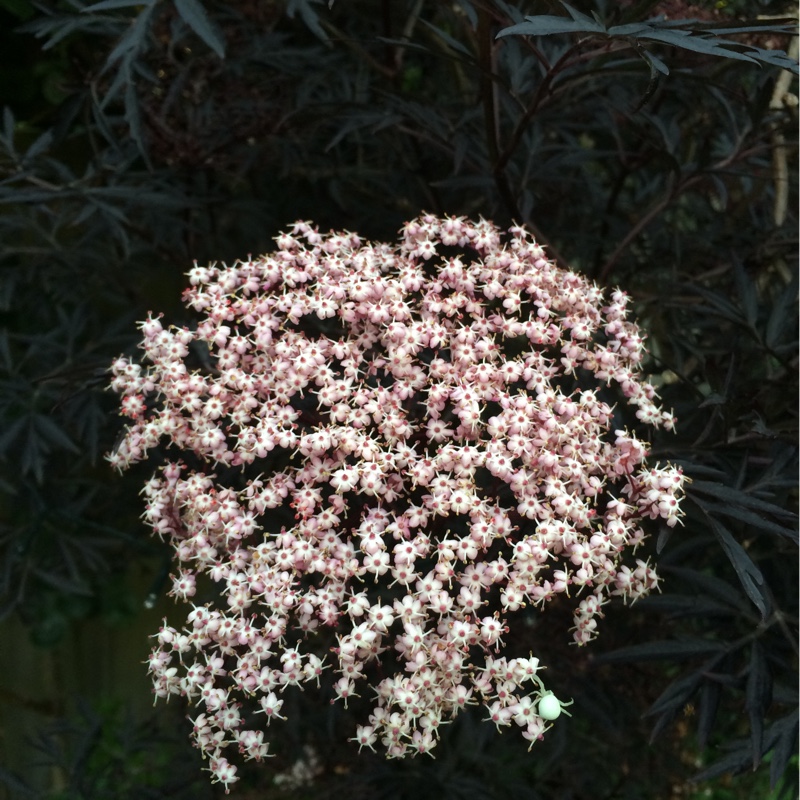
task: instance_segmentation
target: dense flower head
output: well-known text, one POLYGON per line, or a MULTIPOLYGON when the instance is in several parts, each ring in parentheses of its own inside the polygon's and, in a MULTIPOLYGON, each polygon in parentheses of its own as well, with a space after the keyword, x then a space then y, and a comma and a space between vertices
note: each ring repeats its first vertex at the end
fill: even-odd
POLYGON ((262 725, 280 718, 286 687, 318 683, 324 670, 332 668, 335 699, 375 696, 373 711, 353 736, 360 747, 380 744, 391 758, 432 751, 442 725, 469 704, 482 704, 497 727, 516 726, 533 743, 562 708, 543 685, 539 660, 532 654, 506 653, 503 638, 521 607, 545 608, 557 595, 574 598, 573 639, 581 646, 595 637, 603 606, 613 595, 632 601, 658 586, 655 571, 642 560, 623 561, 644 540, 644 519, 678 523, 684 477, 677 467, 645 465, 648 445, 623 426, 626 405, 643 424, 671 429, 675 422, 641 374, 645 343, 622 291, 605 292, 579 275, 556 266, 523 227, 513 227, 506 241, 491 222, 425 215, 405 225, 397 246, 370 243, 349 232, 322 233, 302 221, 276 238, 276 252, 230 265, 193 266, 184 299, 202 318, 194 330, 164 327, 152 314, 142 325, 145 367, 120 356, 112 365, 112 386, 130 423, 110 462, 123 470, 160 444, 171 459, 145 484, 146 522, 176 550, 172 595, 192 606, 182 631, 164 624, 148 663, 157 696, 183 695, 199 708, 193 732, 215 778, 227 787, 237 779, 228 747, 253 760, 269 755, 262 725), (216 600, 193 605, 202 584, 216 600))

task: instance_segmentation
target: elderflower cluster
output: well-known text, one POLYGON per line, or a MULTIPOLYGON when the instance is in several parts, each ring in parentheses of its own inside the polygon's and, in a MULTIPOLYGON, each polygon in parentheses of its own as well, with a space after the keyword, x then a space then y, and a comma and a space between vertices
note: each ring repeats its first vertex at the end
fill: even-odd
POLYGON ((644 344, 623 292, 605 293, 579 275, 557 267, 523 228, 513 227, 505 244, 491 222, 424 216, 404 226, 398 246, 365 242, 352 232, 322 234, 305 221, 276 238, 277 252, 231 265, 194 266, 184 300, 202 319, 194 330, 166 328, 152 316, 141 325, 145 366, 122 357, 114 361, 112 385, 130 422, 110 462, 122 471, 160 445, 171 459, 145 484, 145 520, 176 551, 172 595, 188 604, 196 595, 216 599, 193 606, 181 631, 164 624, 148 663, 157 696, 182 695, 199 708, 193 738, 226 788, 238 778, 225 752, 259 760, 269 753, 263 725, 281 717, 284 689, 318 681, 331 667, 334 698, 371 697, 375 706, 353 737, 361 747, 380 743, 391 758, 432 751, 442 725, 469 704, 482 704, 497 727, 516 726, 533 743, 562 708, 542 682, 534 655, 502 654, 509 623, 523 606, 542 609, 557 596, 575 596, 573 639, 583 645, 594 637, 603 605, 614 595, 633 601, 657 586, 657 575, 645 561, 622 562, 644 539, 643 518, 678 523, 684 476, 673 466, 646 467, 647 445, 624 427, 612 403, 632 406, 640 422, 671 429, 675 421, 640 375, 644 344))

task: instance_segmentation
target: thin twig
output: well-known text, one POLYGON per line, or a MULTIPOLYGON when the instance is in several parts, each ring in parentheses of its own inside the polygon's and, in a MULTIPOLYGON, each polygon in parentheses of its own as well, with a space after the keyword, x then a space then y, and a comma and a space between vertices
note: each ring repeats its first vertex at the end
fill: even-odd
POLYGON ((736 160, 750 156, 764 149, 761 144, 741 151, 736 151, 701 173, 695 173, 676 184, 672 183, 664 197, 657 203, 634 225, 609 257, 598 275, 598 281, 604 284, 608 282, 609 275, 624 252, 629 246, 648 225, 671 204, 674 199, 687 189, 701 180, 708 174, 725 170, 736 160))
POLYGON ((506 147, 498 159, 495 168, 503 170, 517 148, 529 123, 540 107, 543 101, 551 89, 553 81, 561 71, 568 67, 607 53, 613 50, 622 48, 614 43, 582 53, 578 52, 583 45, 583 41, 579 41, 565 52, 553 65, 548 67, 543 79, 537 88, 531 101, 518 121, 506 147))
POLYGON ((494 165, 493 176, 501 198, 511 218, 519 221, 521 217, 517 203, 502 167, 497 168, 499 157, 498 124, 494 82, 493 80, 491 19, 487 9, 481 5, 478 10, 478 24, 477 29, 479 61, 481 67, 480 94, 483 108, 488 160, 494 165))
MULTIPOLYGON (((776 123, 774 127, 772 138, 773 146, 773 177, 775 185, 775 195, 773 211, 773 217, 776 227, 780 227, 785 220, 787 214, 789 190, 788 149, 784 135, 776 123)), ((770 109, 774 111, 782 110, 786 107, 784 100, 789 91, 793 75, 788 69, 783 69, 777 80, 769 105, 770 109)), ((798 59, 798 38, 794 36, 789 51, 790 58, 798 59)))

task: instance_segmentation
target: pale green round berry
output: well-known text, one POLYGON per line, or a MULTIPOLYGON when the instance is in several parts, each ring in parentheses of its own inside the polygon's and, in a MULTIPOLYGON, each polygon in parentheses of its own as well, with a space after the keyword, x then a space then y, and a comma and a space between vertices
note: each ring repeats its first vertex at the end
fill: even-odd
POLYGON ((551 721, 557 719, 560 715, 562 711, 562 707, 560 702, 553 693, 549 692, 541 697, 538 704, 538 716, 545 720, 551 721))

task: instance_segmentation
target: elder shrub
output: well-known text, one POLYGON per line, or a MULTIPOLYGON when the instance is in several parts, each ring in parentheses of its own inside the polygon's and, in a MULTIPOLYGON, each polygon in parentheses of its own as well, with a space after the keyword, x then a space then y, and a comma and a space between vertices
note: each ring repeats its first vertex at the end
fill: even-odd
POLYGON ((433 751, 442 725, 469 704, 481 704, 497 728, 516 727, 533 744, 565 705, 544 687, 536 655, 507 652, 502 638, 523 605, 543 609, 558 595, 575 598, 573 640, 581 646, 595 637, 603 606, 615 595, 632 602, 658 585, 650 564, 630 557, 644 539, 646 519, 678 523, 684 476, 675 466, 646 465, 647 445, 623 425, 626 405, 641 423, 672 430, 675 421, 641 374, 645 342, 619 289, 609 295, 579 275, 556 266, 523 228, 513 227, 506 242, 492 222, 424 215, 404 226, 398 245, 368 243, 349 231, 325 234, 303 221, 276 238, 276 252, 232 265, 193 266, 183 300, 202 317, 194 330, 167 328, 153 315, 142 324, 144 365, 120 356, 112 365, 112 385, 130 422, 109 462, 122 471, 165 444, 168 460, 144 486, 146 523, 175 549, 174 597, 192 606, 181 631, 164 622, 148 662, 156 696, 182 695, 197 708, 193 738, 226 791, 237 779, 232 751, 258 761, 269 754, 263 727, 280 718, 286 687, 314 683, 330 667, 335 700, 372 697, 374 707, 352 737, 362 748, 379 744, 391 758, 433 751), (204 592, 213 599, 196 606, 191 600, 204 592))

